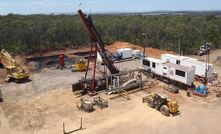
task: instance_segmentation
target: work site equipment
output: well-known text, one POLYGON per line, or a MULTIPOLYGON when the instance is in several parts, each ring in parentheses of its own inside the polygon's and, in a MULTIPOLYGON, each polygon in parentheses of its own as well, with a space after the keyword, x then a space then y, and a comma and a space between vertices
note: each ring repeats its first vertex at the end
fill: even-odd
MULTIPOLYGON (((83 79, 87 79, 88 69, 89 71, 89 66, 91 61, 94 60, 93 63, 93 76, 91 80, 87 80, 86 83, 81 83, 82 87, 90 87, 90 89, 89 91, 85 88, 82 89, 85 90, 85 93, 89 92, 92 95, 96 94, 95 93, 96 81, 97 81, 95 77, 97 60, 97 53, 99 53, 103 61, 104 65, 106 65, 110 72, 113 74, 119 73, 119 71, 114 65, 112 60, 112 56, 111 53, 109 53, 105 47, 105 45, 103 41, 97 31, 92 21, 92 19, 89 14, 88 16, 84 14, 81 10, 78 10, 78 12, 89 33, 90 34, 91 42, 92 40, 90 51, 89 57, 87 65, 86 73, 85 74, 85 78, 83 79), (95 55, 93 59, 92 57, 92 54, 94 50, 95 51, 95 55), (86 86, 89 84, 90 84, 90 86, 86 86)), ((82 82, 84 81, 80 81, 78 82, 82 82)))
POLYGON ((74 63, 75 61, 74 66, 72 70, 73 72, 78 71, 85 71, 87 69, 87 65, 84 59, 77 57, 79 58, 75 58, 74 61, 74 63))
POLYGON ((77 108, 80 110, 88 112, 92 112, 94 110, 93 105, 94 107, 94 103, 93 100, 81 98, 80 100, 76 102, 77 108))
POLYGON ((16 63, 16 62, 8 52, 4 49, 2 49, 0 55, 1 62, 4 66, 7 74, 7 81, 11 81, 12 80, 16 82, 17 82, 28 79, 29 78, 29 74, 24 70, 23 70, 21 66, 16 63))
POLYGON ((120 48, 122 49, 117 49, 117 51, 118 52, 114 53, 113 58, 113 60, 118 61, 119 60, 123 60, 132 58, 132 49, 130 48, 120 48))
POLYGON ((212 44, 207 42, 206 42, 201 46, 200 46, 199 50, 195 53, 196 55, 201 56, 209 53, 210 49, 212 44))
POLYGON ((189 88, 190 88, 195 79, 195 68, 193 67, 187 67, 183 65, 179 65, 174 63, 166 62, 166 61, 153 58, 149 57, 145 57, 144 59, 143 57, 143 70, 148 73, 151 77, 156 78, 167 83, 171 84, 184 88, 184 89, 189 88))
MULTIPOLYGON (((171 54, 162 54, 161 56, 161 60, 163 61, 172 63, 177 64, 188 67, 195 67, 195 78, 197 81, 201 81, 203 83, 209 82, 209 83, 215 80, 217 80, 218 76, 218 74, 214 69, 214 65, 209 63, 209 61, 205 62, 200 61, 196 59, 184 56, 180 56, 171 54)), ((208 57, 207 59, 209 59, 208 57)))
POLYGON ((196 88, 193 92, 193 94, 201 97, 205 97, 208 96, 208 88, 203 84, 202 84, 196 88))
POLYGON ((99 96, 94 98, 94 103, 99 107, 102 109, 106 107, 108 107, 108 101, 105 100, 99 96))
POLYGON ((175 93, 179 93, 179 88, 178 87, 171 84, 167 84, 169 85, 163 88, 164 89, 170 92, 175 93))
POLYGON ((172 114, 174 114, 178 112, 178 104, 176 100, 171 100, 167 98, 169 97, 165 94, 161 93, 152 93, 148 94, 148 96, 144 98, 143 102, 147 102, 148 106, 150 106, 152 108, 157 108, 155 109, 160 110, 161 113, 166 116, 169 116, 170 112, 172 114))

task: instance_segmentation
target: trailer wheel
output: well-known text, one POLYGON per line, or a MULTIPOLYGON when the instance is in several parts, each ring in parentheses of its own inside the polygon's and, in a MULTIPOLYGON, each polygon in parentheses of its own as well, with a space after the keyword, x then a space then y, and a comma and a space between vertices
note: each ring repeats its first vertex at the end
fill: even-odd
POLYGON ((201 83, 205 83, 205 79, 204 78, 200 78, 199 80, 201 83))
POLYGON ((199 81, 199 77, 197 76, 195 76, 195 80, 198 81, 199 81))
POLYGON ((150 75, 153 79, 155 77, 154 73, 151 73, 150 75))
POLYGON ((148 106, 152 108, 155 108, 155 106, 153 98, 149 98, 147 102, 148 106))
POLYGON ((160 108, 160 111, 163 115, 168 116, 169 116, 169 109, 166 105, 162 105, 160 108))

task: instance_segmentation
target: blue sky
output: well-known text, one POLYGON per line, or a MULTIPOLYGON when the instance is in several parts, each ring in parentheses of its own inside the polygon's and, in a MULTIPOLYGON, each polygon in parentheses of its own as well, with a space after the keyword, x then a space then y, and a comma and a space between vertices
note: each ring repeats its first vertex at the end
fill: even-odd
POLYGON ((4 15, 10 13, 24 14, 47 13, 68 13, 75 12, 79 8, 79 4, 82 3, 80 7, 84 10, 94 12, 139 12, 146 11, 169 10, 221 10, 221 0, 0 0, 0 14, 4 15))

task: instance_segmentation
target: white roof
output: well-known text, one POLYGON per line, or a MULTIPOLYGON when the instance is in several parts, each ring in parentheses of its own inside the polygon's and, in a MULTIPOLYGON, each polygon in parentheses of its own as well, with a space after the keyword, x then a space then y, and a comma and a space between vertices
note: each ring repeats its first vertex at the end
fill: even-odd
POLYGON ((193 68, 188 67, 180 65, 167 62, 168 63, 164 63, 164 65, 178 69, 182 69, 181 70, 186 72, 187 71, 193 69, 193 68))
MULTIPOLYGON (((196 60, 189 59, 185 61, 189 62, 187 63, 197 64, 202 66, 206 66, 206 62, 204 62, 196 60)), ((208 64, 211 66, 213 66, 213 64, 208 64)))
POLYGON ((141 52, 143 51, 136 49, 138 50, 133 50, 133 52, 141 52))
POLYGON ((130 48, 119 48, 121 49, 117 49, 117 51, 129 51, 127 50, 132 51, 132 49, 130 48))
POLYGON ((179 56, 182 57, 184 59, 188 59, 197 61, 197 59, 189 57, 183 56, 179 56))
POLYGON ((190 60, 188 59, 193 60, 197 61, 198 60, 190 57, 184 56, 175 55, 171 54, 162 54, 162 55, 170 57, 181 60, 190 60))
POLYGON ((145 59, 152 62, 161 63, 165 63, 165 61, 162 61, 162 60, 150 57, 146 57, 143 59, 145 59))

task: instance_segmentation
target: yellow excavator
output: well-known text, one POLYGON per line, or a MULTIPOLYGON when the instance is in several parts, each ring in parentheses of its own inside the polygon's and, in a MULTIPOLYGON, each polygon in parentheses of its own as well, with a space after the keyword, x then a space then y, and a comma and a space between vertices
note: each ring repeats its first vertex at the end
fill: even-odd
POLYGON ((2 49, 0 55, 0 61, 4 66, 7 74, 7 78, 6 81, 8 82, 12 81, 19 82, 25 80, 27 80, 29 78, 29 74, 18 64, 16 62, 8 52, 4 49, 2 49))

